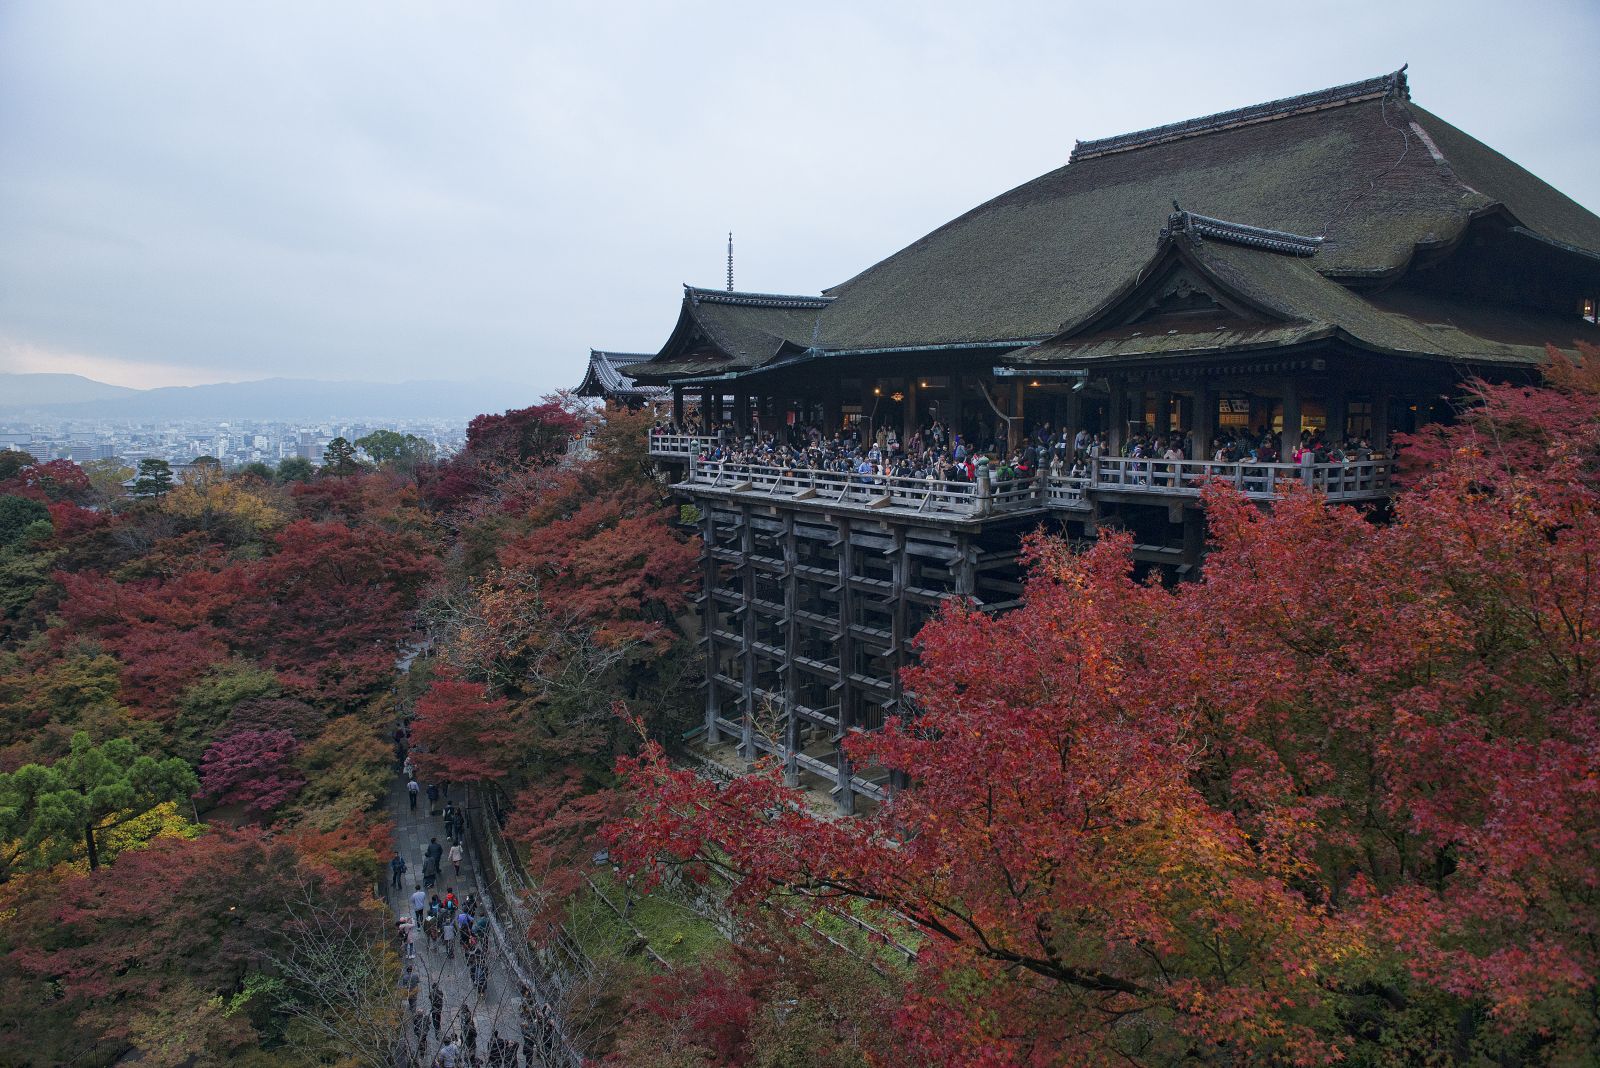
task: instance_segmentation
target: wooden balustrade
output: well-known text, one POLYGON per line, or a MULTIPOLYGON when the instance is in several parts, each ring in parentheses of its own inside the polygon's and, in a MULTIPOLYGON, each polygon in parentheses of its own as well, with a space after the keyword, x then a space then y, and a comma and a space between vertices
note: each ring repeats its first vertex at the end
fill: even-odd
POLYGON ((649 455, 658 457, 684 459, 697 457, 703 453, 718 446, 719 438, 715 435, 694 435, 651 431, 649 437, 649 455))
POLYGON ((1089 480, 1090 488, 1166 496, 1199 496, 1207 482, 1216 480, 1230 484, 1251 499, 1273 499, 1280 497, 1294 484, 1325 494, 1331 500, 1375 499, 1387 495, 1391 465, 1386 459, 1310 464, 1168 460, 1152 458, 1098 457, 1093 462, 1089 480))
POLYGON ((1223 481, 1253 499, 1277 499, 1295 485, 1324 494, 1332 501, 1374 500, 1388 495, 1392 464, 1385 460, 1303 464, 1167 460, 1152 458, 1096 457, 1086 477, 1030 477, 999 480, 983 477, 967 482, 699 459, 717 444, 715 437, 652 433, 650 453, 689 459, 687 485, 732 491, 761 497, 902 511, 964 519, 1041 509, 1088 510, 1096 491, 1163 497, 1198 497, 1210 481, 1223 481))

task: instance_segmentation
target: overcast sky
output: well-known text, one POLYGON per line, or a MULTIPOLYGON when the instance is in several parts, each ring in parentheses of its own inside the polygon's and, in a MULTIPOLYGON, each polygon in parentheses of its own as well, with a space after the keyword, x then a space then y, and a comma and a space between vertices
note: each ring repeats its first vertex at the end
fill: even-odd
POLYGON ((1588 0, 1201 3, 1005 2, 651 4, 110 2, 0 0, 0 371, 73 371, 118 384, 147 386, 286 376, 357 379, 508 379, 542 390, 577 383, 589 347, 654 352, 671 331, 683 283, 723 285, 726 231, 735 231, 738 288, 810 294, 842 281, 968 208, 1065 162, 1073 143, 1389 72, 1408 61, 1414 100, 1512 157, 1590 208, 1600 210, 1600 3, 1588 0))

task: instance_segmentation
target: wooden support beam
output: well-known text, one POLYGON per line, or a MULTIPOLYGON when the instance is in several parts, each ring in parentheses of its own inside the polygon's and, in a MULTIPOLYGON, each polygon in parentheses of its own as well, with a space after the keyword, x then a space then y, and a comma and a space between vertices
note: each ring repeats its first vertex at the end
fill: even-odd
POLYGON ((704 599, 701 619, 702 623, 707 684, 705 734, 708 744, 715 745, 719 739, 719 708, 717 687, 715 680, 718 673, 718 653, 715 638, 715 594, 717 582, 717 563, 712 551, 715 542, 716 532, 711 512, 707 511, 702 518, 702 574, 704 599))
POLYGON ((1280 451, 1282 463, 1292 462, 1292 456, 1299 443, 1301 428, 1301 412, 1298 388, 1293 379, 1286 379, 1281 390, 1282 400, 1282 426, 1280 451))
MULTIPOLYGON (((745 612, 743 620, 741 654, 743 672, 741 756, 747 761, 754 761, 756 757, 755 731, 757 666, 754 646, 756 640, 757 612, 745 612)), ((740 566, 744 603, 748 605, 756 600, 755 571, 750 559, 754 553, 754 531, 746 509, 741 530, 741 544, 742 560, 740 566)))
MULTIPOLYGON (((896 527, 895 550, 893 558, 893 588, 891 606, 892 621, 891 628, 892 643, 890 656, 893 673, 892 706, 896 712, 905 712, 903 685, 900 676, 907 662, 906 650, 910 639, 905 592, 910 580, 911 559, 907 551, 907 540, 905 527, 896 527)), ((903 772, 893 771, 888 782, 891 792, 905 786, 903 772)))
MULTIPOLYGON (((842 742, 847 735, 854 718, 853 704, 855 695, 847 678, 854 668, 854 639, 851 634, 853 594, 851 590, 854 552, 850 544, 850 520, 842 516, 836 518, 838 529, 838 567, 839 575, 837 648, 838 652, 839 722, 838 741, 842 742)), ((837 785, 834 798, 839 814, 854 815, 855 805, 851 764, 841 745, 837 752, 837 785)))
POLYGON ((1218 396, 1207 383, 1203 382, 1197 387, 1194 400, 1194 421, 1191 430, 1191 436, 1193 440, 1193 454, 1191 458, 1197 460, 1211 460, 1211 443, 1216 434, 1218 396))
POLYGON ((796 756, 800 748, 799 727, 796 710, 798 703, 798 683, 792 665, 798 652, 799 630, 799 578, 796 568, 798 553, 792 512, 785 512, 786 528, 781 539, 785 569, 783 577, 784 603, 787 617, 784 626, 784 639, 785 669, 783 673, 784 729, 784 782, 791 786, 799 785, 799 767, 796 756))

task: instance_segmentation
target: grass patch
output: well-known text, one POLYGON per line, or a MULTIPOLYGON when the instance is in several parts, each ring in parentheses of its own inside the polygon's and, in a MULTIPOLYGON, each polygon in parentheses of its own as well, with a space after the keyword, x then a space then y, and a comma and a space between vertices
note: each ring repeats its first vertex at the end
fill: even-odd
POLYGON ((674 967, 701 962, 729 944, 714 924, 697 914, 670 888, 659 888, 650 894, 625 896, 623 885, 609 872, 601 871, 591 876, 599 892, 586 888, 569 903, 569 933, 590 957, 648 957, 644 944, 674 967), (618 915, 618 910, 626 910, 626 919, 618 915))

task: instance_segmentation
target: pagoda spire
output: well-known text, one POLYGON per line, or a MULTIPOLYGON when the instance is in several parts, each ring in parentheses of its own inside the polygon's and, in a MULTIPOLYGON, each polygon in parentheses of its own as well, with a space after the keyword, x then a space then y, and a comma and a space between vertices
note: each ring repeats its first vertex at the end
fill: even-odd
POLYGON ((727 291, 732 292, 734 288, 733 235, 731 231, 728 233, 727 254, 727 291))

